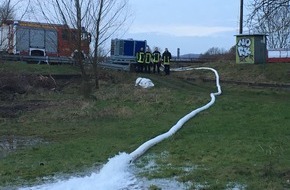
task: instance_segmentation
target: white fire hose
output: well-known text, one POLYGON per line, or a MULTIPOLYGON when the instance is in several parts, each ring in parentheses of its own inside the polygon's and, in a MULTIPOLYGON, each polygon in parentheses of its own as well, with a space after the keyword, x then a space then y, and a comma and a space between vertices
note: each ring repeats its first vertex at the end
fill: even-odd
POLYGON ((215 100, 215 96, 219 95, 222 93, 221 88, 219 82, 219 77, 218 73, 215 69, 207 67, 201 67, 197 68, 192 68, 198 70, 204 69, 202 70, 210 70, 214 72, 216 77, 216 82, 217 92, 213 93, 210 93, 211 100, 208 103, 201 107, 194 110, 183 117, 167 132, 157 136, 155 138, 151 139, 144 143, 140 146, 134 151, 130 153, 131 159, 132 157, 131 161, 133 161, 140 157, 141 156, 149 149, 160 142, 176 133, 183 125, 185 123, 190 119, 200 112, 207 109, 214 104, 215 100))

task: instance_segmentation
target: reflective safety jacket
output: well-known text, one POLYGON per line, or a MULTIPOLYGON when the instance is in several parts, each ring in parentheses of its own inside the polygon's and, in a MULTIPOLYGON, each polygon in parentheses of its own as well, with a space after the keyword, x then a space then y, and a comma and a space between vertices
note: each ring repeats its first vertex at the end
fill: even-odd
POLYGON ((143 51, 139 51, 136 56, 137 58, 137 62, 140 63, 144 63, 145 59, 145 53, 143 51))
POLYGON ((153 55, 153 63, 159 63, 161 59, 161 55, 159 51, 154 51, 152 57, 153 55))
POLYGON ((145 57, 145 63, 149 64, 150 63, 151 63, 152 56, 151 52, 147 51, 146 50, 145 57))
POLYGON ((162 55, 163 64, 165 65, 169 65, 170 64, 170 60, 172 57, 171 58, 171 53, 169 51, 165 51, 162 55))

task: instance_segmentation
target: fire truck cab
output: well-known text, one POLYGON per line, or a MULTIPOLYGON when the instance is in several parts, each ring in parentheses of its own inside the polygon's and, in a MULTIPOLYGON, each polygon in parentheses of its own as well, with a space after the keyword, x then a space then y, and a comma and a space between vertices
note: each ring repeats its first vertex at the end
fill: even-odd
MULTIPOLYGON (((9 20, 3 24, 0 28, 0 51, 5 52, 9 54, 19 55, 36 56, 42 56, 65 57, 70 57, 77 48, 76 39, 77 33, 77 29, 70 28, 66 25, 58 24, 53 24, 33 22, 9 20)), ((85 55, 89 53, 89 46, 91 39, 91 35, 82 27, 82 40, 81 38, 82 51, 85 55)))

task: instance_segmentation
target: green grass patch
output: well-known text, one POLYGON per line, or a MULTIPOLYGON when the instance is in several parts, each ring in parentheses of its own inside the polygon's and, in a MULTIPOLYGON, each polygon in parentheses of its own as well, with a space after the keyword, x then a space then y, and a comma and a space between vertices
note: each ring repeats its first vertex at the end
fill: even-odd
MULTIPOLYGON (((205 66, 209 66, 214 68, 219 71, 220 79, 227 81, 236 81, 254 83, 283 83, 290 84, 290 63, 260 64, 246 64, 224 63, 206 63, 204 64, 195 64, 190 66, 192 67, 205 66)), ((214 79, 214 74, 210 72, 206 71, 200 71, 192 70, 194 71, 180 72, 181 77, 188 78, 205 78, 214 79)))
MULTIPOLYGON (((186 81, 176 77, 174 73, 170 76, 142 75, 152 79, 156 86, 151 89, 143 89, 134 87, 134 82, 139 75, 134 73, 126 73, 111 71, 102 71, 104 76, 109 76, 110 80, 101 79, 101 88, 94 93, 95 100, 82 99, 78 88, 80 83, 71 83, 60 91, 50 92, 44 91, 15 96, 15 101, 19 104, 34 100, 39 103, 41 108, 23 111, 15 118, 0 118, 0 139, 2 143, 0 158, 0 186, 16 186, 29 183, 37 183, 40 177, 52 177, 63 173, 67 175, 86 171, 103 163, 120 152, 131 152, 144 142, 168 130, 182 117, 193 110, 207 103, 210 99, 209 93, 216 91, 215 83, 203 83, 199 81, 186 81), (16 147, 8 151, 3 142, 12 146, 19 138, 41 139, 37 144, 16 147)), ((216 102, 210 109, 202 112, 184 125, 182 129, 173 136, 165 140, 149 150, 145 155, 153 155, 159 169, 139 174, 151 178, 169 178, 176 177, 180 181, 193 183, 193 190, 198 185, 203 185, 204 189, 224 189, 241 185, 247 189, 285 189, 290 188, 290 150, 289 146, 290 138, 290 107, 289 90, 283 89, 249 88, 251 87, 222 84, 223 95, 217 97, 216 102)), ((142 168, 150 160, 145 156, 140 158, 137 166, 142 168)), ((274 76, 271 69, 263 68, 266 76, 274 76)), ((221 73, 228 73, 227 68, 219 68, 221 73)), ((9 106, 11 102, 1 101, 2 105, 9 106)), ((158 185, 152 185, 150 189, 158 189, 158 185)), ((211 76, 206 71, 202 73, 211 76)))

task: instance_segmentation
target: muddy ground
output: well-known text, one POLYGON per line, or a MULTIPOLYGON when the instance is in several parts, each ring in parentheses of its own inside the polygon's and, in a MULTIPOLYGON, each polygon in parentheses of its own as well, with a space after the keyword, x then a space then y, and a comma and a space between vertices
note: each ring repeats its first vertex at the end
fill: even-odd
POLYGON ((49 76, 35 75, 20 74, 8 73, 0 73, 0 118, 14 118, 19 116, 19 114, 27 111, 31 111, 37 109, 43 108, 51 105, 51 103, 47 101, 36 100, 18 101, 18 97, 27 93, 38 93, 38 91, 51 91, 60 90, 61 86, 64 82, 58 80, 58 85, 53 77, 49 76))
MULTIPOLYGON (((42 75, 29 74, 17 73, 10 73, 0 72, 0 118, 17 118, 22 113, 27 111, 31 111, 55 105, 55 102, 47 100, 25 100, 25 98, 19 98, 24 97, 28 94, 32 94, 36 95, 41 93, 56 92, 62 93, 63 88, 69 85, 73 85, 80 86, 82 80, 80 75, 59 75, 55 76, 47 75, 46 76, 42 75)), ((112 83, 117 83, 120 79, 117 78, 119 77, 113 76, 107 72, 99 73, 99 80, 106 81, 112 83)))

